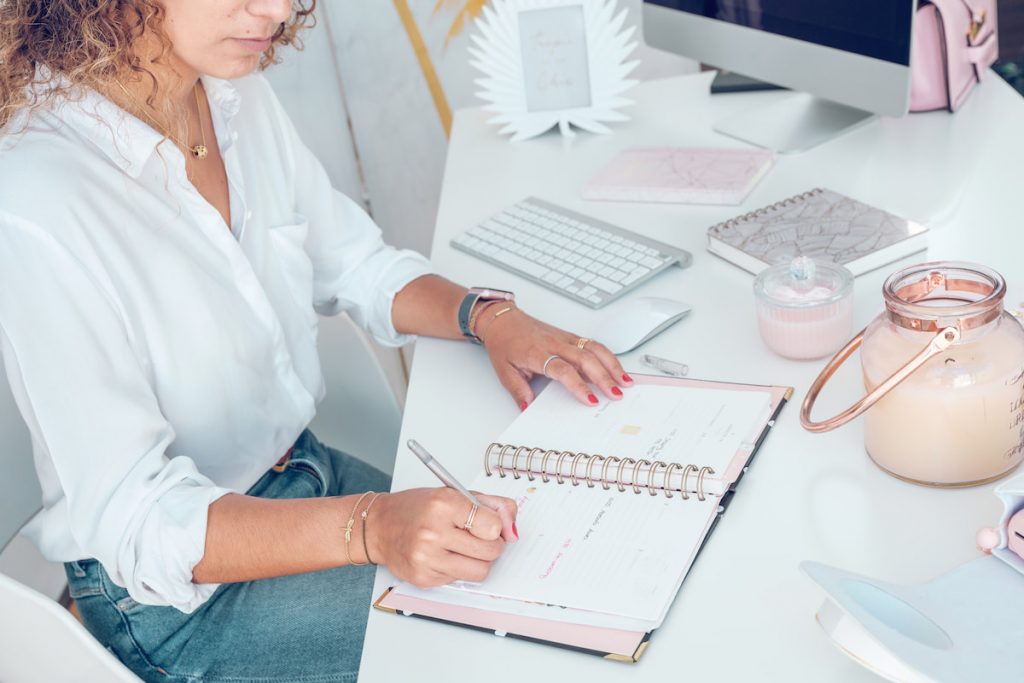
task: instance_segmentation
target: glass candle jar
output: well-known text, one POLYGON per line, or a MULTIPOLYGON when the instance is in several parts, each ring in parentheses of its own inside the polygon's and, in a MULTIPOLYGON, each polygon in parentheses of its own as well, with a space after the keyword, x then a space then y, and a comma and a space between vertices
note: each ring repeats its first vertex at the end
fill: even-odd
POLYGON ((1007 287, 1001 275, 983 266, 961 262, 931 262, 907 268, 888 277, 883 287, 885 310, 831 360, 810 388, 801 411, 801 424, 810 431, 828 431, 865 412, 865 448, 874 462, 890 474, 916 483, 944 487, 976 485, 998 479, 1016 468, 1024 457, 1024 329, 1002 306, 1007 287), (825 383, 859 345, 861 349, 861 368, 867 396, 836 417, 818 423, 809 419, 813 404, 825 383))
POLYGON ((764 270, 755 278, 754 289, 759 331, 764 344, 783 357, 799 360, 823 358, 836 352, 850 336, 853 326, 853 275, 843 265, 814 261, 802 255, 789 263, 776 264, 764 270))

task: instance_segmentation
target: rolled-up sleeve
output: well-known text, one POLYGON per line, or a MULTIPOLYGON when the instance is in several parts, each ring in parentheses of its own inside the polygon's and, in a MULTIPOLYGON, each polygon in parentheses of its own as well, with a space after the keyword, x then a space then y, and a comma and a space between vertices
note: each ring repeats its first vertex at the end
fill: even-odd
POLYGON ((60 487, 44 490, 43 513, 70 519, 71 534, 84 557, 98 558, 112 579, 140 603, 171 606, 190 613, 206 600, 218 586, 192 583, 192 570, 204 555, 208 506, 230 490, 218 486, 198 472, 192 460, 185 456, 169 457, 166 451, 176 436, 165 418, 133 348, 130 329, 114 295, 64 246, 38 226, 0 212, 0 348, 16 402, 32 434, 39 468, 46 468, 60 487))
POLYGON ((322 164, 304 144, 268 84, 264 81, 267 97, 272 104, 294 163, 293 177, 296 207, 308 220, 309 230, 305 246, 314 267, 314 307, 321 315, 332 315, 344 311, 382 345, 397 346, 407 343, 413 337, 397 333, 392 322, 392 305, 395 295, 412 280, 432 272, 430 263, 423 255, 411 250, 400 250, 385 244, 379 228, 363 209, 347 196, 334 189, 322 164))

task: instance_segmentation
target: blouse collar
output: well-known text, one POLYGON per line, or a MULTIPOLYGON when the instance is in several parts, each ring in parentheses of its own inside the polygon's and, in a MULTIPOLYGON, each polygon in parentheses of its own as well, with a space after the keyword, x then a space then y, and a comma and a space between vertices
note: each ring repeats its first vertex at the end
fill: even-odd
MULTIPOLYGON (((60 125, 67 126, 88 140, 117 166, 132 178, 137 178, 152 156, 163 146, 169 151, 173 148, 174 143, 144 121, 128 113, 97 91, 88 88, 53 107, 52 114, 60 125)), ((240 98, 236 89, 229 81, 203 75, 201 79, 214 116, 218 114, 226 129, 240 108, 240 98)))

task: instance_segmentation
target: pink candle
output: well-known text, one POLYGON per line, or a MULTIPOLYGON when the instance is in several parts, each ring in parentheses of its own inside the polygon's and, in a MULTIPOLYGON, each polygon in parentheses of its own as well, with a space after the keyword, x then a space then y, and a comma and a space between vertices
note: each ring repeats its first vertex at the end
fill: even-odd
POLYGON ((755 280, 754 287, 759 328, 762 339, 768 347, 783 357, 800 360, 820 358, 834 353, 850 338, 853 324, 852 288, 854 276, 841 265, 814 261, 800 256, 791 263, 777 264, 761 272, 755 280))

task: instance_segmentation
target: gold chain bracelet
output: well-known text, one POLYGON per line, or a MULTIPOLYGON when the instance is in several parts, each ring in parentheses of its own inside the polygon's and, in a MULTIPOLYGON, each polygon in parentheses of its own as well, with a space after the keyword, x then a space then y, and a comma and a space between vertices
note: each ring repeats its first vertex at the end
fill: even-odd
POLYGON ((350 541, 353 528, 355 521, 356 511, 363 500, 375 492, 369 491, 360 496, 356 501, 353 507, 349 518, 346 525, 344 534, 346 555, 350 565, 359 566, 369 564, 369 561, 357 563, 352 558, 350 551, 350 541))

